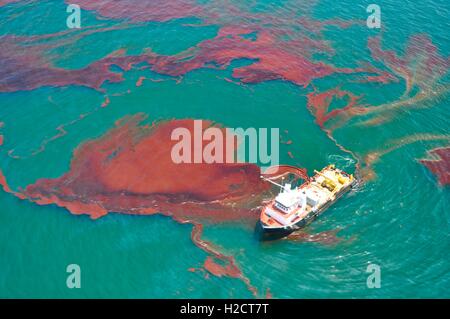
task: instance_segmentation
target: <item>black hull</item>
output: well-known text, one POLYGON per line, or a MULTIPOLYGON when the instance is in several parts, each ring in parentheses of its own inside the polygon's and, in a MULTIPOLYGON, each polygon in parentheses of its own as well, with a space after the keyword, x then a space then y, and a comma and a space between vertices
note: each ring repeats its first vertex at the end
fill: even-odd
POLYGON ((263 224, 259 221, 258 222, 255 229, 256 236, 260 239, 266 241, 275 240, 283 238, 295 231, 294 229, 282 228, 265 228, 263 224))

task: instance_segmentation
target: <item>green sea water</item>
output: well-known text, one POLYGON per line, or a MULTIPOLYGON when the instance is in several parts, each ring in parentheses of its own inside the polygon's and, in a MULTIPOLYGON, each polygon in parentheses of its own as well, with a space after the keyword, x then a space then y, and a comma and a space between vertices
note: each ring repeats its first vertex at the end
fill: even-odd
MULTIPOLYGON (((310 234, 338 229, 338 244, 286 241, 262 242, 255 236, 253 228, 235 223, 206 225, 204 238, 218 246, 223 253, 234 256, 243 273, 260 292, 269 288, 274 298, 385 298, 450 297, 450 194, 448 186, 439 186, 435 176, 417 160, 425 157, 429 149, 446 145, 444 140, 419 140, 399 147, 381 157, 373 168, 377 176, 341 200, 305 230, 310 234), (381 288, 369 289, 366 285, 368 264, 378 264, 381 270, 381 288)), ((73 150, 84 141, 104 135, 123 116, 144 112, 153 120, 177 118, 209 119, 229 127, 279 127, 281 132, 288 130, 292 145, 280 144, 280 162, 313 170, 334 162, 343 169, 354 170, 356 159, 340 149, 315 122, 306 105, 306 94, 312 91, 281 80, 239 86, 223 79, 232 77, 232 69, 251 61, 234 60, 225 70, 201 69, 189 72, 178 82, 165 75, 134 69, 124 72, 124 82, 102 84, 105 93, 81 86, 49 87, 0 94, 0 121, 4 122, 1 132, 5 140, 0 149, 0 167, 12 189, 17 190, 35 182, 39 178, 56 178, 68 171, 73 150), (142 75, 165 81, 144 81, 141 87, 134 84, 142 75), (52 139, 61 124, 68 133, 57 139, 52 139), (107 94, 111 103, 105 108, 99 108, 107 94), (80 114, 88 115, 79 121, 80 114)), ((55 205, 41 206, 0 191, 0 298, 39 298, 246 298, 252 296, 242 281, 233 278, 208 276, 187 269, 201 267, 208 254, 197 248, 190 239, 192 227, 162 216, 134 216, 111 213, 95 221, 84 215, 74 215, 55 205), (69 289, 66 285, 68 264, 80 264, 82 283, 81 289, 69 289)), ((337 52, 328 62, 339 67, 355 67, 358 61, 374 62, 367 47, 367 38, 383 32, 383 47, 403 53, 410 35, 422 33, 429 35, 443 57, 450 54, 449 28, 450 6, 446 0, 406 1, 385 0, 381 2, 383 30, 371 30, 362 25, 347 28, 327 27, 323 34, 337 52)), ((219 25, 191 26, 202 22, 193 17, 163 22, 145 22, 123 29, 90 34, 50 51, 57 66, 76 70, 120 48, 128 48, 129 55, 150 47, 156 53, 169 55, 178 53, 216 35, 219 25)), ((334 133, 335 140, 357 155, 390 148, 390 141, 420 134, 449 135, 449 93, 399 112, 390 121, 377 126, 346 125, 334 133)), ((19 2, 0 7, 0 35, 31 35, 52 33, 66 30, 66 6, 63 1, 32 1, 25 4, 19 2)), ((404 80, 387 85, 352 82, 352 75, 333 75, 313 82, 318 89, 338 86, 364 96, 365 102, 376 105, 396 101, 406 88, 404 80)), ((308 13, 316 20, 337 18, 365 20, 368 1, 342 1, 320 0, 308 13)), ((284 6, 295 12, 296 1, 258 1, 248 9, 254 12, 269 12, 284 6)), ((119 21, 99 18, 93 11, 82 11, 82 26, 116 25, 119 21)), ((448 84, 448 73, 441 81, 448 84)))

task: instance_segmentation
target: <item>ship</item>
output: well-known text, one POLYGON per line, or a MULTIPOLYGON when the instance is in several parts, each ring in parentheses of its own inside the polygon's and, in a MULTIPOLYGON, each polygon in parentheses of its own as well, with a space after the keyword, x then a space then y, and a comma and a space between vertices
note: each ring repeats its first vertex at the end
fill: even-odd
POLYGON ((335 165, 328 165, 320 171, 315 170, 315 175, 306 179, 299 187, 294 187, 289 183, 282 185, 262 176, 263 179, 279 187, 280 191, 277 196, 262 208, 260 216, 259 224, 265 237, 282 237, 287 235, 306 226, 340 198, 354 187, 356 180, 353 175, 347 173, 335 167, 335 165))

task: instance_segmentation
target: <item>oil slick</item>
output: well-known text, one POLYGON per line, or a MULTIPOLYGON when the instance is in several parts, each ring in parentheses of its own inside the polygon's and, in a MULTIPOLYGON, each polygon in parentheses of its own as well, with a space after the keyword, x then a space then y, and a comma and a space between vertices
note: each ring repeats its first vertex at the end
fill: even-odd
POLYGON ((428 152, 434 159, 423 159, 419 161, 424 165, 436 176, 438 180, 440 185, 444 186, 450 184, 450 148, 438 148, 432 150, 428 152))
MULTIPOLYGON (((164 214, 171 217, 179 223, 190 223, 193 227, 191 237, 195 245, 209 254, 204 264, 204 269, 213 275, 241 279, 256 298, 258 292, 238 266, 233 256, 224 255, 215 245, 202 239, 203 225, 212 223, 233 222, 254 226, 258 217, 258 206, 270 193, 271 188, 269 184, 261 180, 260 175, 264 174, 273 178, 280 177, 299 169, 287 166, 277 166, 262 173, 257 165, 249 163, 201 163, 193 165, 184 163, 177 164, 172 161, 171 152, 175 142, 171 141, 170 137, 174 129, 182 127, 193 134, 194 128, 194 120, 186 119, 182 120, 158 121, 146 123, 147 118, 143 113, 116 121, 116 126, 100 138, 83 143, 74 152, 70 170, 59 178, 49 179, 40 179, 20 192, 13 192, 2 175, 0 181, 5 191, 9 192, 40 205, 54 204, 65 208, 74 214, 89 214, 94 220, 111 212, 142 215, 164 214)), ((219 127, 210 122, 204 121, 203 131, 209 127, 219 127)), ((236 149, 230 150, 234 154, 236 149)))
MULTIPOLYGON (((346 21, 338 19, 316 20, 310 16, 312 1, 299 4, 302 16, 294 18, 283 14, 255 13, 227 3, 221 12, 192 0, 156 1, 149 3, 138 0, 109 0, 99 1, 77 0, 78 8, 91 11, 101 19, 108 18, 118 20, 115 26, 78 29, 81 16, 69 15, 67 27, 76 29, 51 34, 28 36, 4 35, 0 52, 0 92, 13 92, 39 89, 45 87, 83 86, 95 90, 105 98, 101 107, 107 107, 111 102, 104 84, 124 82, 124 73, 135 68, 145 72, 150 71, 170 77, 178 82, 189 72, 205 68, 230 69, 233 82, 243 86, 277 80, 288 82, 301 91, 314 87, 306 94, 307 107, 318 125, 339 148, 356 159, 358 167, 367 180, 377 177, 372 165, 385 154, 414 141, 437 140, 449 141, 447 136, 413 135, 391 142, 388 147, 359 154, 341 145, 333 136, 335 130, 345 126, 353 119, 371 117, 360 123, 363 127, 380 125, 390 120, 397 110, 416 107, 421 102, 434 99, 448 92, 450 88, 440 82, 448 71, 450 59, 440 54, 428 35, 412 35, 404 54, 383 49, 381 36, 369 38, 367 45, 373 60, 387 68, 382 70, 372 65, 349 67, 336 67, 328 63, 336 53, 330 42, 325 40, 323 32, 329 26, 343 29, 353 25, 364 25, 364 21, 346 21), (67 69, 59 67, 50 52, 91 34, 133 27, 133 23, 150 21, 163 22, 186 17, 198 17, 203 25, 217 25, 217 34, 181 52, 170 55, 158 54, 147 48, 131 56, 125 49, 119 48, 79 69, 67 69), (334 75, 360 76, 360 81, 384 85, 404 79, 405 91, 400 99, 380 105, 363 104, 364 97, 340 87, 320 90, 313 86, 315 80, 334 75), (348 102, 340 109, 331 109, 333 99, 344 99, 348 102), (243 59, 250 61, 249 65, 232 67, 232 62, 243 59), (314 60, 315 53, 325 54, 328 59, 314 60), (300 27, 302 32, 292 32, 300 27), (114 65, 119 71, 111 71, 114 65)), ((116 126, 100 138, 83 143, 74 152, 70 170, 59 178, 41 179, 19 191, 12 190, 0 170, 0 183, 4 191, 40 205, 54 204, 65 208, 74 214, 87 214, 94 219, 112 212, 145 215, 161 214, 168 215, 178 222, 192 225, 192 240, 196 246, 208 253, 202 269, 209 274, 241 279, 253 296, 261 296, 233 258, 222 253, 220 248, 202 239, 204 225, 229 221, 253 226, 257 218, 258 205, 270 194, 270 187, 260 181, 261 168, 254 164, 219 161, 235 154, 236 148, 224 149, 223 157, 194 165, 172 162, 171 155, 175 143, 159 143, 163 139, 169 141, 174 128, 184 127, 190 133, 194 132, 194 120, 166 120, 144 125, 145 115, 139 114, 116 121, 116 126)), ((430 152, 437 158, 420 161, 438 176, 441 185, 448 185, 448 147, 430 152)), ((333 244, 337 242, 336 231, 330 231, 313 235, 302 232, 294 234, 288 239, 333 244)), ((367 21, 369 27, 381 27, 380 9, 368 6, 372 14, 367 21)), ((215 132, 223 132, 223 127, 205 120, 206 127, 200 128, 203 135, 208 127, 215 132)), ((57 135, 42 142, 39 152, 50 142, 66 133, 62 124, 57 135)), ((280 166, 278 172, 264 172, 278 176, 292 172, 292 168, 280 166)), ((220 150, 220 145, 214 147, 202 139, 199 144, 203 149, 220 150)), ((132 87, 143 89, 146 77, 141 76, 132 87)), ((1 133, 0 144, 3 149, 10 140, 7 135, 6 144, 1 133)), ((297 159, 297 153, 288 152, 288 157, 297 159)), ((0 6, 19 1, 0 1, 0 6)), ((267 153, 268 164, 276 161, 267 153)), ((11 151, 7 152, 14 159, 19 159, 11 151)), ((184 148, 193 150, 194 145, 184 148)))

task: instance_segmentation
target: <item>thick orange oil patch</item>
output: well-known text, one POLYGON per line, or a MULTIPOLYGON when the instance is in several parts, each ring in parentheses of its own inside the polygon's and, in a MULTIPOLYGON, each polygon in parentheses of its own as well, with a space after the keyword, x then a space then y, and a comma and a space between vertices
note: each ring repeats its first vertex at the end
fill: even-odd
POLYGON ((248 210, 242 208, 228 209, 224 202, 229 201, 242 202, 253 195, 259 194, 268 189, 268 184, 260 180, 260 170, 257 165, 245 163, 218 163, 210 164, 202 163, 194 164, 186 163, 176 164, 171 157, 171 152, 176 141, 171 141, 171 134, 174 129, 182 127, 194 132, 193 120, 172 120, 150 125, 139 125, 145 119, 142 114, 118 122, 116 127, 99 139, 87 142, 79 147, 74 153, 70 171, 56 179, 42 179, 26 188, 25 194, 37 203, 44 204, 54 203, 64 207, 75 213, 86 213, 95 218, 104 214, 108 211, 127 213, 152 214, 160 211, 188 218, 203 217, 210 219, 231 219, 248 218, 248 210), (190 209, 179 209, 184 206, 190 209))

